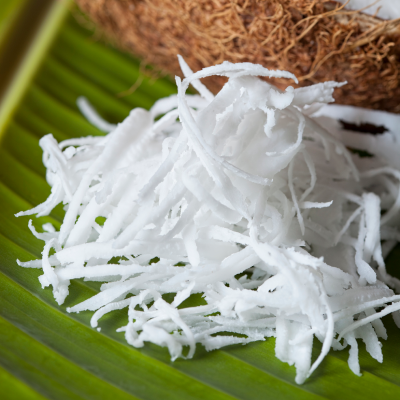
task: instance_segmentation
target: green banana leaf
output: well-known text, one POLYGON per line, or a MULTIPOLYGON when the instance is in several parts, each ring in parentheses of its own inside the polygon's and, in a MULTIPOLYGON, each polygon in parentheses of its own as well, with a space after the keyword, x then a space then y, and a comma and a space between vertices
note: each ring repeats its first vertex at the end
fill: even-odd
MULTIPOLYGON (((360 361, 363 377, 356 377, 347 366, 348 353, 331 351, 317 371, 301 387, 294 383, 295 369, 274 357, 274 338, 244 346, 232 346, 208 353, 199 345, 194 359, 171 361, 167 350, 148 343, 140 350, 126 344, 123 334, 114 331, 127 322, 126 310, 109 314, 100 321, 101 332, 91 328, 89 322, 92 313, 67 314, 66 308, 91 296, 99 290, 98 283, 78 281, 71 282, 70 293, 64 305, 58 306, 54 300, 50 288, 42 289, 38 280, 40 270, 20 268, 15 259, 25 261, 41 257, 42 242, 34 238, 27 228, 29 217, 15 218, 13 214, 32 207, 45 200, 50 192, 45 176, 38 139, 51 131, 57 140, 80 136, 102 134, 80 115, 76 105, 77 96, 85 95, 105 119, 111 122, 121 121, 134 106, 149 108, 155 100, 175 92, 174 84, 169 79, 153 80, 142 74, 139 62, 107 45, 96 40, 93 33, 82 28, 73 17, 69 0, 54 1, 28 49, 0 106, 0 399, 114 399, 178 399, 279 399, 400 399, 400 331, 389 316, 384 319, 389 338, 383 344, 384 361, 381 365, 367 354, 364 345, 360 344, 360 361), (137 89, 131 94, 126 90, 136 83, 137 89)), ((64 213, 58 207, 50 216, 35 221, 37 228, 49 220, 58 228, 64 213)), ((400 258, 400 250, 395 250, 388 259, 390 273, 395 274, 400 258)), ((313 355, 314 359, 318 356, 321 346, 316 342, 313 355)))

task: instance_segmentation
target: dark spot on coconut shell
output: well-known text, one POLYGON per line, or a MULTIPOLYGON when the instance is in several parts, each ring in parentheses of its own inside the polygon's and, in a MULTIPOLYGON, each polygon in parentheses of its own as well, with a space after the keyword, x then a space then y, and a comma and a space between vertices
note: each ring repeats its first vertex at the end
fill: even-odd
POLYGON ((342 126, 342 129, 348 130, 356 132, 365 133, 376 135, 382 134, 388 130, 385 126, 381 125, 378 126, 371 123, 365 123, 357 124, 345 121, 340 119, 341 120, 339 120, 342 126))

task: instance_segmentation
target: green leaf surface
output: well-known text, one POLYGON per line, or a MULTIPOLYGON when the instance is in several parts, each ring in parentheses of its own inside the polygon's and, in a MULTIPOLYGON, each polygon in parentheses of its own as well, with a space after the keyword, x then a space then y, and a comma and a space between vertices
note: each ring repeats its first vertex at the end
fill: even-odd
MULTIPOLYGON (((71 15, 63 19, 67 2, 61 1, 49 14, 44 24, 42 34, 38 34, 14 84, 14 90, 0 107, 0 208, 0 396, 1 400, 16 399, 141 399, 145 400, 168 399, 253 399, 400 399, 400 332, 389 316, 384 319, 390 338, 383 343, 384 363, 380 364, 369 356, 361 343, 360 360, 363 376, 357 378, 347 367, 348 353, 331 351, 314 375, 301 386, 294 384, 295 369, 274 358, 274 338, 244 346, 234 346, 208 353, 199 345, 194 359, 171 361, 167 350, 148 343, 140 350, 127 345, 122 333, 116 333, 115 329, 127 323, 126 309, 106 315, 100 322, 101 332, 91 328, 89 322, 92 313, 67 314, 66 308, 91 296, 99 290, 98 283, 78 281, 71 282, 69 297, 61 307, 56 304, 50 288, 42 289, 38 280, 40 270, 19 268, 15 259, 26 261, 40 257, 43 244, 34 238, 28 229, 28 217, 14 218, 16 212, 30 208, 45 200, 50 192, 45 176, 38 139, 49 132, 58 140, 80 136, 102 134, 82 117, 76 105, 76 98, 83 95, 111 122, 121 121, 134 106, 149 108, 155 100, 175 92, 175 85, 168 79, 156 81, 142 74, 139 62, 96 40, 92 34, 79 26, 71 15), (141 82, 133 93, 121 96, 136 82, 141 82)), ((38 226, 50 220, 57 228, 64 215, 59 206, 50 216, 34 222, 38 226)), ((395 250, 389 258, 389 269, 398 277, 399 250, 395 250)), ((314 360, 318 355, 322 345, 315 343, 314 360)))
POLYGON ((0 3, 0 51, 5 44, 9 34, 16 19, 23 8, 24 4, 25 4, 26 0, 2 0, 0 3))

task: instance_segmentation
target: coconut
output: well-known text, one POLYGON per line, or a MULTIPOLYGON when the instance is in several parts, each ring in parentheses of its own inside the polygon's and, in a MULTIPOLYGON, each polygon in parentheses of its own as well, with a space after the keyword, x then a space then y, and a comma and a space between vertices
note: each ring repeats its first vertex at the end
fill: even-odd
POLYGON ((133 109, 124 121, 116 125, 105 122, 85 98, 78 98, 78 108, 96 127, 111 132, 104 136, 73 138, 58 143, 50 133, 40 139, 47 180, 52 187, 50 196, 44 203, 16 215, 48 215, 58 203, 63 203, 66 213, 59 231, 47 222, 38 233, 30 220, 29 227, 35 237, 45 242, 41 260, 18 262, 22 267, 43 269, 39 279, 43 288, 51 286, 57 304, 63 304, 73 279, 103 282, 99 294, 67 308, 67 312, 95 311, 91 320, 92 328, 98 328, 98 320, 107 313, 128 308, 128 324, 118 329, 132 346, 139 348, 150 342, 168 348, 172 359, 193 357, 198 342, 208 351, 235 344, 243 344, 275 336, 275 354, 280 360, 296 367, 296 383, 301 384, 316 369, 331 348, 341 350, 350 345, 349 368, 360 376, 357 339, 363 340, 370 355, 380 362, 384 359, 379 338, 387 339, 387 333, 380 318, 391 313, 400 328, 400 297, 390 287, 400 292, 400 281, 386 272, 384 257, 400 240, 398 225, 400 218, 399 115, 353 107, 331 105, 333 90, 343 84, 328 82, 282 92, 255 77, 266 76, 296 81, 295 76, 287 71, 272 71, 255 64, 226 62, 193 73, 183 59, 179 57, 185 79, 176 78, 177 94, 156 101, 149 111, 139 108, 133 109), (379 123, 385 129, 381 136, 344 132, 339 125, 343 117, 350 123, 379 123), (215 97, 198 79, 213 75, 224 76, 230 80, 215 97), (321 353, 312 364, 313 336, 322 342, 321 353), (370 152, 372 157, 362 157, 349 151, 346 146, 370 152), (202 296, 205 304, 185 302, 193 293, 202 296), (185 95, 190 83, 201 95, 185 95), (163 295, 174 294, 174 300, 167 302, 163 295))
MULTIPOLYGON (((400 113, 400 19, 380 19, 396 15, 393 5, 388 1, 384 0, 364 10, 352 10, 346 6, 354 8, 374 1, 354 0, 337 2, 324 0, 218 0, 188 0, 184 1, 162 0, 143 1, 135 0, 76 0, 80 6, 106 33, 114 38, 125 49, 141 57, 147 62, 174 75, 181 75, 176 55, 181 54, 194 71, 226 61, 258 63, 268 68, 290 71, 299 79, 298 87, 326 81, 345 81, 349 83, 335 91, 335 99, 337 103, 391 111, 400 113)), ((218 92, 225 82, 223 77, 212 77, 205 83, 214 92, 218 92)), ((287 83, 275 78, 272 83, 285 90, 287 83)))

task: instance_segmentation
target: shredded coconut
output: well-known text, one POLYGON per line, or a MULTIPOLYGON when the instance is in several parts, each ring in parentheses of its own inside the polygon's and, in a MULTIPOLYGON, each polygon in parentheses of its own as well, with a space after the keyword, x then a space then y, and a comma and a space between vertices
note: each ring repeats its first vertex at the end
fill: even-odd
MULTIPOLYGON (((356 374, 360 374, 357 338, 363 339, 372 358, 383 361, 379 337, 386 338, 386 332, 380 318, 391 312, 399 322, 400 298, 391 289, 400 289, 400 281, 386 273, 384 257, 399 240, 400 200, 399 137, 390 126, 385 134, 376 136, 354 134, 340 130, 338 119, 343 111, 347 121, 360 119, 360 109, 322 105, 332 101, 333 90, 342 84, 329 82, 299 89, 289 88, 284 92, 258 79, 257 75, 297 80, 290 72, 265 70, 261 65, 224 63, 193 73, 180 57, 185 80, 176 79, 179 94, 157 101, 149 111, 136 107, 122 123, 114 126, 102 120, 85 100, 79 99, 78 104, 89 120, 101 129, 112 131, 104 137, 89 137, 57 143, 51 134, 40 139, 51 195, 42 205, 16 215, 47 215, 60 202, 64 203, 66 214, 59 233, 49 224, 44 224, 42 234, 29 225, 33 235, 45 242, 42 261, 18 262, 20 266, 44 269, 40 281, 43 287, 51 286, 58 305, 64 302, 72 278, 104 282, 99 293, 87 300, 70 308, 68 312, 95 311, 90 324, 96 328, 102 316, 114 310, 128 308, 129 323, 119 329, 132 346, 141 347, 148 341, 168 348, 172 359, 192 357, 199 342, 208 350, 276 337, 276 357, 296 367, 296 382, 301 383, 314 371, 330 350, 350 347, 349 367, 356 374), (217 95, 213 96, 198 79, 212 75, 225 75, 230 79, 217 95), (184 302, 195 292, 203 295, 205 305, 191 306, 184 302), (345 145, 370 151, 375 156, 367 159, 350 153, 345 145), (319 357, 313 362, 311 356, 314 337, 323 343, 319 357), (191 82, 201 95, 185 95, 191 82), (170 303, 162 296, 174 292, 174 300, 170 303)), ((368 116, 387 114, 368 111, 368 116)))

